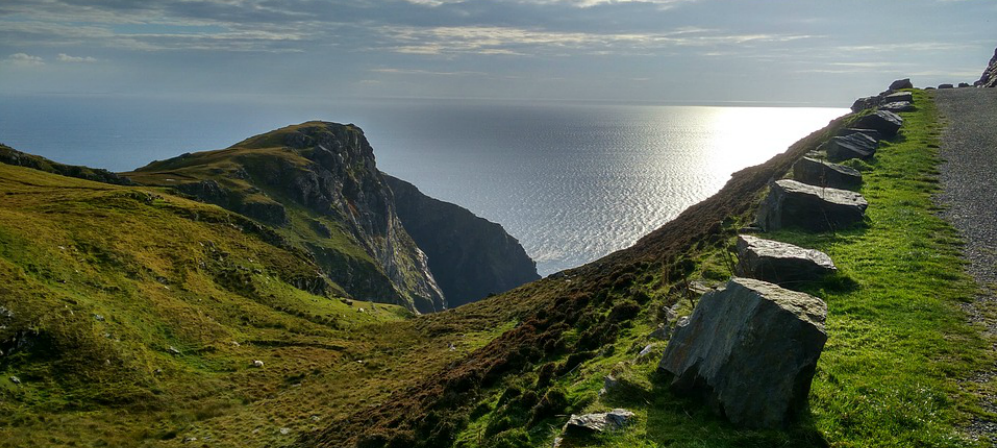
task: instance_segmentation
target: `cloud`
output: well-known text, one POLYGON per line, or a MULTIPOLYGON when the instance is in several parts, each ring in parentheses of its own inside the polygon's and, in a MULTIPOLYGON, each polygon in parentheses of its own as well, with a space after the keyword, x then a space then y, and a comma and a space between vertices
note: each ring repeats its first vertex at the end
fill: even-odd
POLYGON ((45 64, 42 57, 25 54, 24 52, 12 54, 5 59, 12 64, 17 66, 26 67, 40 66, 45 64))
POLYGON ((727 34, 713 30, 684 28, 664 33, 598 33, 537 30, 509 27, 487 26, 436 27, 430 28, 389 26, 378 29, 391 43, 388 49, 399 53, 433 55, 461 54, 496 55, 555 55, 577 53, 601 55, 646 55, 662 49, 682 46, 701 47, 772 42, 783 42, 811 38, 807 35, 755 34, 727 34))
POLYGON ((88 56, 81 57, 68 55, 64 53, 60 53, 57 57, 58 60, 62 62, 79 63, 90 63, 97 62, 96 58, 88 56))

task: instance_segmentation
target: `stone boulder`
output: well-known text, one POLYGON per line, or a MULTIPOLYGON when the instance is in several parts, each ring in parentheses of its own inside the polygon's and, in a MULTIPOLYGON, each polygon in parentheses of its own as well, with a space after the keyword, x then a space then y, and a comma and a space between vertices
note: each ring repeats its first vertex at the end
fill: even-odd
POLYGON ((960 82, 957 87, 960 88, 965 88, 972 87, 971 85, 965 82, 960 82))
POLYGON ((773 284, 754 279, 734 278, 727 283, 726 288, 704 295, 687 323, 677 329, 657 368, 672 375, 671 387, 676 393, 702 397, 716 411, 738 426, 753 428, 779 428, 793 420, 805 405, 817 363, 827 338, 824 327, 827 309, 823 301, 807 294, 790 291, 773 284))
POLYGON ((851 191, 813 186, 789 179, 783 179, 772 183, 768 195, 759 208, 756 221, 766 232, 787 227, 799 227, 810 230, 821 231, 844 227, 861 222, 868 204, 862 195, 851 191))
POLYGON ((895 113, 904 112, 909 112, 915 110, 915 108, 912 103, 908 102, 891 102, 882 105, 878 107, 878 110, 891 112, 895 113))
POLYGON ((859 112, 863 110, 872 108, 877 106, 882 103, 882 97, 878 96, 873 96, 869 97, 860 98, 854 101, 851 107, 852 112, 859 112))
POLYGON ((838 162, 854 158, 867 159, 871 158, 875 153, 879 143, 874 139, 863 133, 855 133, 844 136, 834 136, 817 149, 824 152, 829 160, 838 162))
POLYGON ((862 182, 862 177, 861 173, 854 169, 844 166, 808 157, 804 157, 797 161, 793 167, 793 176, 795 180, 808 184, 823 187, 828 187, 840 189, 850 189, 859 187, 862 182))
POLYGON ((896 135, 903 123, 903 119, 894 113, 887 111, 878 111, 874 113, 863 117, 855 123, 853 127, 858 128, 875 130, 885 137, 891 137, 896 135))
POLYGON ((877 141, 882 139, 882 135, 877 131, 872 129, 850 128, 844 128, 839 130, 837 134, 839 136, 846 136, 857 133, 860 133, 869 137, 877 141))
POLYGON ((906 102, 913 103, 914 101, 913 94, 910 92, 897 92, 884 96, 882 103, 902 102, 906 102))
POLYGON ((913 88, 913 85, 908 77, 904 79, 894 80, 890 85, 889 88, 890 91, 894 91, 902 89, 908 89, 913 88))
POLYGON ((949 83, 943 83, 938 86, 938 89, 950 89, 954 88, 953 84, 949 83))
POLYGON ((737 245, 739 261, 736 267, 736 275, 762 280, 785 286, 796 283, 817 280, 836 271, 836 268, 828 255, 818 250, 802 248, 791 244, 759 238, 749 235, 739 235, 737 245))

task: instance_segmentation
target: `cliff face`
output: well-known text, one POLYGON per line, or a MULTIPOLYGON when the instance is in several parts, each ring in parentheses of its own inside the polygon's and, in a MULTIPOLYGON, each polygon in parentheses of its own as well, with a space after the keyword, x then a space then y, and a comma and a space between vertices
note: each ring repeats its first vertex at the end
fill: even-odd
POLYGON ((462 207, 426 196, 410 183, 384 174, 384 178, 394 193, 398 215, 405 228, 419 246, 429 256, 429 267, 452 307, 479 300, 491 293, 500 293, 540 278, 536 270, 536 265, 516 239, 509 235, 499 224, 493 223, 477 216, 462 207))
POLYGON ((995 49, 995 53, 977 84, 986 87, 992 88, 997 87, 997 49, 995 49))
POLYGON ((141 184, 168 186, 274 226, 288 239, 311 252, 324 274, 355 298, 396 303, 421 312, 440 311, 448 305, 429 268, 426 256, 407 233, 397 217, 392 193, 376 168, 373 152, 362 131, 355 126, 321 122, 308 122, 252 137, 224 150, 187 154, 173 159, 152 163, 126 176, 141 184))

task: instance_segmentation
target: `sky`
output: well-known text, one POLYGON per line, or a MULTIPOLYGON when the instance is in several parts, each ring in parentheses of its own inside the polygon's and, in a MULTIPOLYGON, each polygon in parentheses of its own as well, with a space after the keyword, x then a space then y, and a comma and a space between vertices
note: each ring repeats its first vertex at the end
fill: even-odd
POLYGON ((997 2, 989 0, 810 1, 806 0, 164 0, 3 0, 0 4, 0 95, 122 95, 144 97, 210 98, 267 96, 311 98, 455 98, 579 100, 708 104, 735 103, 847 105, 855 98, 880 92, 895 78, 910 77, 917 86, 977 80, 997 45, 997 2))

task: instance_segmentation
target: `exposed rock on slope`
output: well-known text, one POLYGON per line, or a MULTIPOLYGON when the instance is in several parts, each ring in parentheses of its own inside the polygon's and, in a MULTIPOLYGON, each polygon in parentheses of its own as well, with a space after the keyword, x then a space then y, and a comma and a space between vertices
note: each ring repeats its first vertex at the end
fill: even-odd
POLYGON ((983 87, 987 87, 992 88, 997 87, 997 49, 995 49, 995 53, 977 84, 983 87))
POLYGON ((462 207, 426 196, 410 183, 387 175, 382 175, 394 194, 397 212, 406 230, 429 258, 430 270, 446 297, 449 305, 453 307, 481 299, 491 293, 500 293, 540 278, 536 270, 536 266, 516 239, 509 235, 500 225, 476 216, 462 207))
POLYGON ((326 275, 351 295, 361 299, 396 303, 424 313, 446 309, 445 299, 430 271, 426 257, 404 229, 396 214, 392 193, 376 168, 373 151, 361 130, 355 126, 321 122, 308 122, 252 137, 224 150, 187 154, 169 160, 156 162, 126 175, 141 184, 167 186, 275 226, 285 237, 310 251, 326 275))
POLYGON ((105 170, 85 167, 61 164, 36 155, 28 154, 0 144, 0 163, 30 168, 54 174, 106 183, 122 185, 134 185, 130 180, 105 170))

